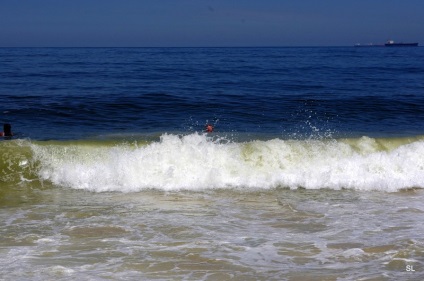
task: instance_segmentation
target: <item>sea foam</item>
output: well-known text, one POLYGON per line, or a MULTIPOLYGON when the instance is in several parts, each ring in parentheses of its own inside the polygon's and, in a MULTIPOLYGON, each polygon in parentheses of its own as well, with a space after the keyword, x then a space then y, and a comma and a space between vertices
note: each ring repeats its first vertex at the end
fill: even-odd
POLYGON ((380 140, 364 137, 358 139, 334 140, 290 140, 274 139, 265 141, 257 140, 241 143, 216 140, 205 134, 194 133, 186 136, 163 134, 158 141, 144 145, 124 144, 112 146, 73 144, 32 145, 35 160, 39 163, 37 173, 39 178, 44 181, 49 181, 58 186, 99 192, 108 191, 134 192, 146 189, 173 190, 236 189, 245 190, 270 189, 274 188, 339 189, 376 190, 391 192, 409 188, 424 188, 424 141, 417 139, 412 141, 390 139, 380 140))

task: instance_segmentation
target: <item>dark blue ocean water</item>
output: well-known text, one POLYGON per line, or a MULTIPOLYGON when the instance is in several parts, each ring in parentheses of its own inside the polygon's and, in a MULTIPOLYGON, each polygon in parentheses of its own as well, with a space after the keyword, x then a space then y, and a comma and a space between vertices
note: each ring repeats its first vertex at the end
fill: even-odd
POLYGON ((33 139, 74 139, 113 135, 129 136, 133 135, 169 132, 186 133, 203 130, 206 123, 214 123, 216 132, 221 134, 265 136, 287 138, 357 137, 362 135, 386 137, 424 135, 424 48, 379 48, 327 47, 323 48, 0 48, 0 122, 11 122, 16 135, 33 139))

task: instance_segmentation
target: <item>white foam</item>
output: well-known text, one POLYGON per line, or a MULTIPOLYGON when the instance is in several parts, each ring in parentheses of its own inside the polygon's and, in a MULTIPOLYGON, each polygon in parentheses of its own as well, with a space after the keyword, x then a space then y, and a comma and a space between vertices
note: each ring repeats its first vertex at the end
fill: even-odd
POLYGON ((265 189, 279 187, 317 189, 321 188, 393 191, 413 187, 424 188, 424 142, 420 141, 394 146, 388 141, 386 147, 373 139, 365 137, 354 141, 330 140, 285 140, 277 139, 266 141, 254 141, 243 143, 223 143, 212 140, 206 134, 194 134, 183 136, 166 134, 161 136, 160 141, 139 147, 120 145, 112 147, 103 146, 65 145, 32 145, 35 157, 40 163, 39 177, 60 186, 99 192, 106 191, 115 191, 130 192, 153 188, 164 190, 201 190, 214 188, 265 189))

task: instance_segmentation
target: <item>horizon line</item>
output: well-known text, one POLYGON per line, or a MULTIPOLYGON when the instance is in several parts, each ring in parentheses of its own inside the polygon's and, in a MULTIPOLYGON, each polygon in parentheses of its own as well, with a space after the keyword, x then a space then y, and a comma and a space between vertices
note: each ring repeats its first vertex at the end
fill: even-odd
POLYGON ((356 45, 354 44, 350 45, 287 45, 265 46, 0 46, 0 48, 309 48, 332 47, 353 47, 356 45))

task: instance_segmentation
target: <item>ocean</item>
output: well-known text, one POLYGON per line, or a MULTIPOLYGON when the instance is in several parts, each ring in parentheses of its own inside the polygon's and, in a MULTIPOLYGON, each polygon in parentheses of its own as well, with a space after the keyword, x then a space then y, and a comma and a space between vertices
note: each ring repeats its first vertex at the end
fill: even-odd
POLYGON ((389 280, 424 280, 424 48, 291 47, 287 48, 0 48, 0 122, 11 124, 14 137, 0 139, 0 280, 389 280), (204 130, 207 123, 215 128, 210 134, 204 130))

